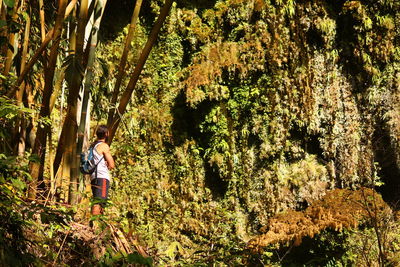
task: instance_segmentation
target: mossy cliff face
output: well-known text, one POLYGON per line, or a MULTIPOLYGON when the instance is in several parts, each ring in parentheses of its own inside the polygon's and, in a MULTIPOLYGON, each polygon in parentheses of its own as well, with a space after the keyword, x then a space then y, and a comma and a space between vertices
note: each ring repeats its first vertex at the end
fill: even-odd
MULTIPOLYGON (((310 1, 224 0, 188 6, 180 2, 173 8, 143 73, 130 112, 127 116, 123 136, 114 148, 119 165, 115 174, 114 202, 124 211, 130 211, 136 215, 128 223, 132 223, 150 246, 154 245, 161 249, 173 239, 195 250, 196 246, 214 243, 226 245, 236 237, 245 241, 275 213, 291 208, 303 208, 332 188, 354 188, 374 184, 379 176, 387 185, 381 190, 388 201, 397 199, 400 158, 399 136, 400 132, 400 2, 394 0, 368 1, 310 1)), ((147 9, 156 12, 160 4, 155 0, 147 9)), ((147 28, 140 24, 139 30, 142 40, 147 28)))

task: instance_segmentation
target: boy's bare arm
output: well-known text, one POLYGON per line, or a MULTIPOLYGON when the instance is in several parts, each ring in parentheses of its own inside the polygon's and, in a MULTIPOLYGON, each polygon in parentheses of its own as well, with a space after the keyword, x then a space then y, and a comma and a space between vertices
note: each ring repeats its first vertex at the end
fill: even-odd
POLYGON ((108 144, 104 143, 101 148, 103 156, 107 163, 108 169, 112 169, 115 168, 115 163, 110 151, 110 148, 108 144))

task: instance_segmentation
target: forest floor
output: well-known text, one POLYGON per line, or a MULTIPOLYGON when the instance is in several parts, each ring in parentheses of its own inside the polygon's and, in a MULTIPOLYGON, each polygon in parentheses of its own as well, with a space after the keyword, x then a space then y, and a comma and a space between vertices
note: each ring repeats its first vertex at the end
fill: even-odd
MULTIPOLYGON (((17 255, 15 251, 22 257, 22 262, 34 262, 34 266, 55 266, 62 265, 71 266, 94 265, 106 266, 129 265, 151 266, 165 261, 158 254, 156 248, 148 248, 137 233, 132 229, 127 232, 112 218, 106 215, 95 216, 89 217, 87 205, 79 210, 64 206, 21 201, 18 207, 23 220, 12 219, 6 230, 6 246, 0 244, 0 257, 11 258, 17 255), (14 253, 9 249, 15 248, 14 253)), ((371 189, 362 188, 358 190, 336 189, 328 192, 325 196, 302 211, 289 210, 284 213, 275 215, 270 219, 269 224, 260 229, 261 234, 252 238, 247 244, 246 250, 252 255, 262 255, 264 250, 272 245, 289 244, 296 247, 300 246, 304 239, 313 238, 328 229, 338 232, 354 229, 355 234, 359 226, 372 226, 369 240, 361 240, 357 247, 363 247, 376 239, 380 239, 380 249, 385 253, 384 257, 392 262, 400 263, 397 259, 400 255, 396 250, 399 241, 399 213, 393 211, 383 200, 380 194, 371 189)), ((365 232, 359 232, 358 236, 365 236, 365 232)), ((354 254, 366 253, 354 250, 354 254)), ((12 260, 6 263, 13 264, 12 260)))

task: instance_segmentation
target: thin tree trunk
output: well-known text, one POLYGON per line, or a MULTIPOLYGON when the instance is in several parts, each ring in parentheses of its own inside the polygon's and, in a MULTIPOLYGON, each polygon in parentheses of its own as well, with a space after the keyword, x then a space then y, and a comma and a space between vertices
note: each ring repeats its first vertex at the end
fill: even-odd
MULTIPOLYGON (((64 157, 63 164, 68 161, 67 165, 70 166, 71 162, 68 160, 68 153, 69 153, 68 149, 71 145, 67 143, 67 136, 71 136, 71 130, 77 127, 77 122, 76 117, 77 109, 76 100, 74 104, 67 104, 66 114, 61 132, 59 139, 55 156, 53 164, 54 172, 57 173, 61 162, 64 157)), ((68 178, 69 176, 69 169, 67 168, 63 168, 63 176, 67 175, 66 170, 68 169, 68 178)), ((67 103, 70 102, 69 99, 67 99, 67 103)), ((70 96, 67 97, 71 98, 70 96)), ((76 135, 76 130, 75 133, 76 135)))
MULTIPOLYGON (((20 117, 17 126, 15 134, 17 136, 18 140, 16 148, 17 152, 19 156, 23 155, 25 151, 26 137, 26 121, 24 117, 20 117)), ((29 41, 31 21, 30 17, 31 13, 30 7, 28 7, 29 11, 27 12, 29 13, 26 19, 26 23, 24 36, 22 53, 21 58, 21 64, 20 71, 23 71, 25 67, 26 57, 27 57, 29 41)), ((25 89, 26 87, 24 82, 20 86, 16 96, 17 102, 21 106, 25 89)))
MULTIPOLYGON (((59 7, 54 29, 54 42, 51 48, 49 60, 45 73, 45 84, 43 94, 42 106, 40 111, 39 118, 50 117, 50 100, 53 90, 53 81, 56 64, 63 25, 67 0, 59 0, 59 7)), ((49 124, 38 125, 35 143, 32 153, 39 156, 41 164, 37 162, 31 162, 30 167, 32 179, 32 182, 30 186, 28 195, 30 199, 35 199, 36 197, 38 181, 42 179, 43 173, 43 164, 45 155, 47 135, 50 129, 49 124)))
POLYGON ((61 68, 57 71, 57 72, 55 76, 54 88, 54 92, 51 96, 50 101, 50 111, 51 113, 55 105, 55 103, 61 92, 64 79, 65 75, 65 69, 61 68))
POLYGON ((160 12, 160 14, 152 30, 145 46, 141 54, 137 64, 134 70, 128 85, 120 99, 120 102, 116 113, 111 121, 108 125, 109 133, 109 143, 111 144, 113 138, 118 127, 120 122, 120 118, 125 112, 128 104, 138 80, 145 63, 149 55, 151 50, 155 43, 159 32, 168 14, 174 0, 166 0, 164 5, 160 12))
MULTIPOLYGON (((78 164, 75 159, 76 149, 76 142, 72 143, 71 162, 70 175, 71 175, 70 179, 69 190, 69 196, 68 203, 72 205, 77 204, 79 195, 78 194, 78 181, 77 177, 79 173, 78 164)), ((75 138, 77 134, 77 129, 75 126, 73 134, 74 134, 75 138)))
POLYGON ((68 17, 72 10, 74 10, 75 6, 77 2, 77 0, 71 0, 71 1, 68 5, 66 9, 65 16, 65 18, 68 17))
MULTIPOLYGON (((4 2, 0 0, 1 1, 0 10, 0 20, 5 21, 6 21, 6 18, 7 8, 4 3, 4 2)), ((3 57, 1 60, 1 64, 4 65, 5 61, 5 59, 4 57, 7 53, 8 47, 7 43, 6 43, 1 46, 0 47, 0 52, 3 57)), ((4 27, 0 28, 0 37, 4 39, 7 39, 7 27, 4 27)), ((4 82, 5 81, 0 81, 0 86, 3 86, 4 82)))
MULTIPOLYGON (((34 117, 32 117, 28 119, 27 123, 27 127, 32 126, 32 128, 29 133, 27 132, 27 136, 26 140, 29 140, 30 146, 32 149, 34 145, 34 139, 36 138, 31 138, 33 132, 34 133, 36 134, 36 129, 33 128, 36 126, 34 117)), ((25 88, 27 105, 28 108, 33 108, 34 106, 34 96, 32 91, 32 85, 28 83, 25 88)))
MULTIPOLYGON (((0 18, 1 20, 6 21, 6 14, 7 9, 2 0, 0 0, 1 1, 0 10, 0 18)), ((2 31, 1 29, 0 32, 0 36, 5 37, 7 36, 7 32, 6 27, 3 27, 2 31)), ((3 46, 5 47, 1 47, 1 51, 4 53, 2 54, 6 54, 6 50, 2 50, 4 49, 7 49, 7 46, 3 46)))
MULTIPOLYGON (((21 57, 21 63, 20 72, 23 72, 25 68, 26 64, 26 60, 28 52, 30 32, 31 23, 30 14, 30 7, 28 7, 29 9, 29 14, 26 19, 25 31, 24 35, 23 46, 21 57)), ((21 103, 22 101, 25 85, 26 84, 22 83, 17 93, 17 99, 18 103, 21 103)))
MULTIPOLYGON (((3 75, 6 76, 9 74, 13 60, 14 55, 16 51, 11 50, 7 45, 6 61, 5 62, 4 68, 3 75)), ((15 47, 15 40, 17 33, 10 32, 8 36, 8 41, 7 39, 8 45, 15 47)), ((19 2, 17 1, 15 1, 12 18, 13 21, 17 20, 18 16, 18 8, 19 2)))
POLYGON ((45 16, 43 0, 39 0, 39 12, 40 16, 41 32, 41 39, 43 43, 46 37, 45 22, 45 16))
MULTIPOLYGON (((50 179, 51 183, 50 192, 54 197, 56 190, 56 182, 53 164, 54 156, 54 148, 52 140, 52 132, 50 129, 49 134, 49 158, 48 162, 50 162, 49 166, 50 172, 50 179)), ((49 105, 50 107, 50 113, 51 113, 55 105, 56 100, 62 90, 63 83, 65 75, 65 69, 60 69, 58 72, 57 79, 54 85, 54 92, 51 96, 49 105)), ((59 115, 62 116, 62 114, 59 115)))
POLYGON ((20 118, 19 125, 18 141, 17 148, 17 155, 19 156, 23 156, 25 152, 26 148, 26 136, 27 132, 26 131, 27 123, 25 118, 20 118))
MULTIPOLYGON (((49 196, 53 197, 55 195, 55 191, 56 187, 55 185, 56 183, 53 166, 52 164, 49 164, 50 180, 49 196)), ((49 136, 49 149, 48 162, 52 163, 54 155, 54 148, 52 140, 53 133, 50 129, 49 136)))
POLYGON ((132 17, 127 37, 126 38, 125 43, 118 70, 116 81, 113 92, 111 103, 111 108, 108 115, 108 119, 107 124, 110 125, 115 114, 115 107, 117 102, 121 84, 125 73, 125 68, 127 60, 129 50, 130 50, 132 40, 134 36, 136 26, 142 3, 142 0, 137 0, 135 6, 132 17))

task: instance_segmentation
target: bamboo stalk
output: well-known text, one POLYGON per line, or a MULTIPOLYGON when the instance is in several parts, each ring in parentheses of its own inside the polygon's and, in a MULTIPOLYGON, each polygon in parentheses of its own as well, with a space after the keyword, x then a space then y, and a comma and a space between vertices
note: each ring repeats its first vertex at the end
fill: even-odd
MULTIPOLYGON (((49 200, 51 195, 54 196, 55 190, 54 192, 55 187, 54 170, 53 172, 52 164, 50 164, 50 188, 46 197, 46 200, 44 206, 46 206, 49 200)), ((49 160, 51 163, 53 156, 53 150, 52 137, 52 133, 50 129, 48 136, 49 134, 49 142, 48 140, 49 146, 49 160)))
POLYGON ((43 43, 46 37, 45 22, 45 18, 44 5, 43 0, 39 0, 39 12, 40 16, 41 32, 41 39, 43 43))
MULTIPOLYGON (((26 127, 26 119, 22 116, 18 118, 15 129, 14 134, 16 137, 17 142, 15 146, 17 155, 21 156, 25 153, 26 127)), ((28 50, 30 32, 31 24, 31 10, 29 6, 27 8, 29 14, 26 19, 26 23, 22 47, 21 61, 20 70, 22 72, 25 67, 25 60, 27 56, 28 50)), ((23 98, 25 89, 26 88, 25 83, 22 83, 19 88, 16 94, 16 97, 18 105, 22 105, 23 98)))
POLYGON ((168 14, 174 0, 166 0, 164 5, 160 12, 160 14, 150 34, 146 44, 140 56, 137 64, 133 72, 130 80, 122 96, 116 113, 111 121, 108 125, 109 133, 109 143, 111 144, 112 140, 119 125, 120 121, 120 115, 123 115, 129 102, 143 68, 151 51, 151 50, 155 43, 159 32, 168 14))
MULTIPOLYGON (((78 166, 78 162, 75 156, 76 154, 76 143, 75 143, 77 131, 77 114, 66 114, 74 118, 74 122, 73 129, 70 129, 70 134, 66 140, 67 147, 72 147, 73 150, 71 158, 70 179, 69 194, 68 203, 72 204, 76 203, 78 198, 77 193, 77 187, 79 173, 78 166)), ((88 10, 88 0, 82 0, 81 2, 78 21, 76 36, 76 46, 75 50, 76 56, 75 60, 80 64, 82 64, 83 50, 85 33, 85 29, 87 24, 88 10)), ((81 84, 81 79, 74 79, 73 83, 70 87, 70 94, 68 98, 69 102, 76 107, 79 91, 81 84)), ((77 112, 77 109, 74 110, 77 112)))
MULTIPOLYGON (((4 21, 6 20, 6 11, 7 9, 3 1, 1 0, 0 1, 1 5, 0 6, 0 19, 4 21)), ((5 26, 0 32, 0 36, 5 37, 7 36, 7 29, 5 26)), ((6 48, 8 47, 4 46, 0 48, 2 49, 0 50, 4 53, 2 54, 6 54, 6 50, 3 49, 8 49, 6 48)))
POLYGON ((70 175, 69 194, 68 203, 72 205, 77 204, 78 200, 78 187, 79 181, 78 183, 77 177, 79 173, 78 166, 78 162, 75 158, 76 152, 76 141, 75 143, 77 132, 77 127, 73 127, 71 130, 71 136, 75 137, 71 141, 70 146, 72 147, 72 151, 70 156, 71 162, 70 175))
POLYGON ((76 49, 75 53, 80 57, 83 53, 83 49, 85 33, 85 30, 87 23, 86 23, 88 15, 88 0, 82 0, 81 3, 79 14, 77 30, 76 43, 76 49))
POLYGON ((108 115, 108 119, 107 124, 111 124, 113 118, 115 114, 115 105, 116 105, 123 77, 125 73, 125 68, 129 51, 133 37, 135 32, 137 21, 140 11, 142 3, 142 0, 137 0, 135 6, 132 16, 127 37, 126 38, 124 47, 120 62, 118 69, 118 72, 112 96, 111 104, 111 108, 108 115))
POLYGON ((77 2, 77 0, 71 0, 71 1, 68 5, 66 9, 65 16, 65 18, 68 17, 72 10, 74 9, 77 2))
MULTIPOLYGON (((56 174, 62 161, 63 163, 62 173, 63 177, 67 172, 69 177, 70 162, 68 156, 64 155, 64 161, 62 155, 66 153, 66 138, 68 129, 75 126, 72 124, 76 123, 72 117, 74 115, 71 113, 76 113, 76 95, 75 97, 76 92, 72 92, 70 89, 67 99, 67 103, 66 114, 64 121, 61 125, 59 134, 57 150, 55 155, 53 165, 54 171, 56 174)), ((74 23, 70 23, 69 34, 69 50, 71 51, 71 55, 75 53, 76 45, 76 26, 74 23)), ((64 105, 64 101, 62 99, 61 109, 64 105)), ((73 14, 76 18, 76 9, 73 14)))
MULTIPOLYGON (((60 39, 63 27, 64 15, 65 13, 67 0, 59 0, 59 6, 58 15, 56 19, 54 30, 54 42, 51 48, 49 60, 48 65, 45 72, 45 84, 43 92, 43 96, 42 105, 39 116, 40 118, 44 118, 50 116, 50 100, 53 90, 53 82, 58 53, 59 43, 60 45, 60 39)), ((38 155, 41 160, 42 166, 37 162, 31 162, 30 167, 32 179, 32 183, 29 190, 29 197, 34 198, 36 197, 37 183, 40 177, 42 177, 44 157, 45 156, 46 144, 47 135, 49 131, 49 124, 42 127, 39 124, 37 128, 37 133, 35 143, 32 153, 38 155)))
MULTIPOLYGON (((57 78, 55 83, 54 84, 54 92, 51 96, 49 105, 50 109, 50 113, 51 113, 55 105, 56 100, 60 94, 61 89, 62 90, 65 73, 64 69, 60 69, 58 72, 57 78)), ((50 172, 51 190, 48 190, 54 195, 56 189, 56 185, 54 169, 53 165, 54 155, 54 147, 52 141, 52 133, 50 129, 49 134, 49 162, 50 162, 49 166, 50 172)), ((60 116, 62 116, 61 113, 60 116)))
POLYGON ((53 160, 54 149, 52 139, 52 133, 50 129, 49 136, 49 159, 50 165, 49 163, 50 173, 50 187, 49 194, 50 192, 53 196, 55 192, 55 178, 53 165, 51 164, 53 160))
MULTIPOLYGON (((4 68, 3 75, 7 76, 9 74, 13 60, 14 54, 16 54, 16 51, 11 50, 7 45, 6 60, 4 66, 4 68)), ((16 33, 10 32, 7 39, 8 45, 10 45, 14 47, 16 35, 16 33)), ((15 1, 12 18, 13 21, 17 20, 18 16, 18 8, 19 2, 17 1, 15 1)))
MULTIPOLYGON (((23 43, 23 47, 21 57, 21 62, 20 71, 23 72, 25 68, 29 45, 30 29, 31 25, 30 10, 31 10, 29 6, 29 16, 27 16, 25 30, 23 43)), ((19 104, 20 102, 21 104, 24 91, 25 85, 23 82, 20 86, 18 91, 17 92, 17 100, 19 104)))

